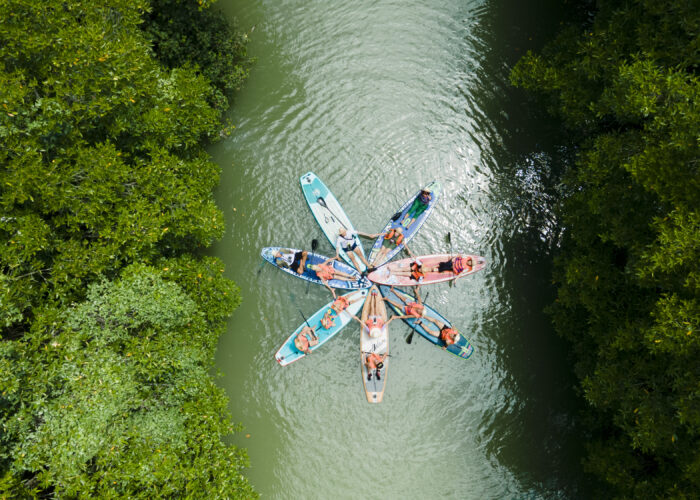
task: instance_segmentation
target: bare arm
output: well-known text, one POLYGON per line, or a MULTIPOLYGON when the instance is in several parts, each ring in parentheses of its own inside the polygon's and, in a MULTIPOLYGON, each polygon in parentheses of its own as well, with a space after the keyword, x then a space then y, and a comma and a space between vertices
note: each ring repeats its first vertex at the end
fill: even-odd
POLYGON ((329 286, 328 281, 324 280, 321 280, 324 286, 325 286, 329 289, 332 294, 335 300, 336 297, 337 299, 336 293, 333 288, 329 286))
POLYGON ((382 233, 372 234, 366 233, 358 231, 356 231, 358 235, 358 236, 362 236, 368 238, 376 238, 382 233))

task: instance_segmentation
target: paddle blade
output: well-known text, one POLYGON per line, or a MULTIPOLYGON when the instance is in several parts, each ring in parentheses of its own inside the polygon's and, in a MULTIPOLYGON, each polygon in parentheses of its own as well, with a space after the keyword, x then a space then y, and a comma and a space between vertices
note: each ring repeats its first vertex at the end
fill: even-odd
POLYGON ((393 222, 397 221, 401 215, 401 212, 397 212, 392 216, 390 220, 393 222))
POLYGON ((318 247, 318 240, 316 239, 312 239, 311 246, 312 251, 315 251, 318 247))
POLYGON ((415 332, 412 328, 409 334, 406 338, 406 342, 407 344, 411 344, 412 342, 413 336, 415 332))

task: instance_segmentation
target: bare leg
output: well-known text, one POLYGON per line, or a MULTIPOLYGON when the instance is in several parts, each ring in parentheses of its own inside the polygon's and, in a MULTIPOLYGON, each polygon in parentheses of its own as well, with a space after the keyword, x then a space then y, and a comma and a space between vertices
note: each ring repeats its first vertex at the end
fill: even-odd
POLYGON ((393 306, 399 311, 403 311, 403 306, 398 304, 395 302, 388 298, 383 298, 384 301, 388 302, 393 306))
POLYGON ((360 267, 356 258, 354 254, 354 252, 346 252, 346 253, 350 259, 353 264, 354 267, 358 270, 360 270, 360 267))
POLYGON ((359 247, 352 251, 357 255, 364 264, 366 267, 370 267, 368 262, 362 253, 359 247))

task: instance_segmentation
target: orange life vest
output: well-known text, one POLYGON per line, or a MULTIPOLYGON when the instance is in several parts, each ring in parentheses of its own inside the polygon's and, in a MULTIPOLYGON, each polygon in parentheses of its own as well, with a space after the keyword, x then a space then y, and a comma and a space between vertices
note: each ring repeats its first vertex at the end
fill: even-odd
POLYGON ((318 277, 322 280, 329 280, 333 278, 333 268, 331 264, 320 264, 316 266, 316 273, 318 277))
POLYGON ((323 328, 328 330, 329 329, 333 326, 335 326, 335 319, 336 315, 334 313, 333 309, 328 309, 326 313, 321 320, 321 324, 323 328))
POLYGON ((424 277, 425 276, 423 272, 422 271, 422 266, 420 266, 416 263, 415 262, 411 264, 411 276, 414 280, 419 281, 419 279, 424 277))
POLYGON ((367 356, 366 361, 366 363, 369 369, 372 370, 376 369, 377 363, 383 360, 382 359, 377 353, 371 353, 367 356))
POLYGON ((421 304, 414 302, 410 302, 406 304, 404 309, 406 314, 416 317, 421 317, 424 310, 424 308, 421 304))
POLYGON ((368 331, 369 331, 373 328, 382 328, 384 324, 384 323, 381 317, 377 316, 369 316, 366 321, 365 323, 367 330, 368 331))
POLYGON ((397 246, 401 245, 404 239, 404 237, 403 233, 399 234, 396 231, 393 227, 385 234, 384 239, 386 240, 390 240, 395 236, 393 235, 398 234, 398 237, 395 239, 395 243, 397 246))
POLYGON ((331 307, 336 311, 339 313, 346 309, 349 305, 349 303, 348 299, 344 296, 340 296, 336 298, 331 307))
POLYGON ((443 327, 440 333, 440 338, 444 341, 447 346, 451 345, 455 343, 458 332, 451 328, 447 327, 443 327))

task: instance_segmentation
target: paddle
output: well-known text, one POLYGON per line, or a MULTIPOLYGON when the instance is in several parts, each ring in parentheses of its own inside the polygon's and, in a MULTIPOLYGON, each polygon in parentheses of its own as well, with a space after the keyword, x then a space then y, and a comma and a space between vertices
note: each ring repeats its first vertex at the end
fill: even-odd
MULTIPOLYGON (((453 252, 452 247, 451 236, 451 232, 448 232, 446 236, 446 241, 448 242, 450 249, 450 257, 452 260, 453 256, 452 254, 453 252)), ((454 285, 455 280, 454 279, 449 281, 449 286, 451 289, 454 285)))
MULTIPOLYGON (((406 343, 410 345, 412 342, 413 336, 416 330, 412 327, 409 326, 410 330, 409 334, 406 338, 406 343)), ((427 299, 429 292, 427 292, 422 302, 424 304, 427 299)))
POLYGON ((298 310, 300 314, 304 320, 304 321, 309 328, 311 328, 309 324, 307 319, 305 317, 301 310, 301 309, 298 308, 298 310))
MULTIPOLYGON (((312 239, 311 246, 311 251, 314 253, 318 246, 318 240, 316 239, 312 239)), ((308 295, 310 283, 310 281, 307 281, 307 283, 306 294, 308 295)))
POLYGON ((337 216, 333 212, 327 205, 324 198, 322 197, 318 197, 317 200, 320 206, 321 206, 327 210, 335 220, 347 230, 347 228, 337 216))

